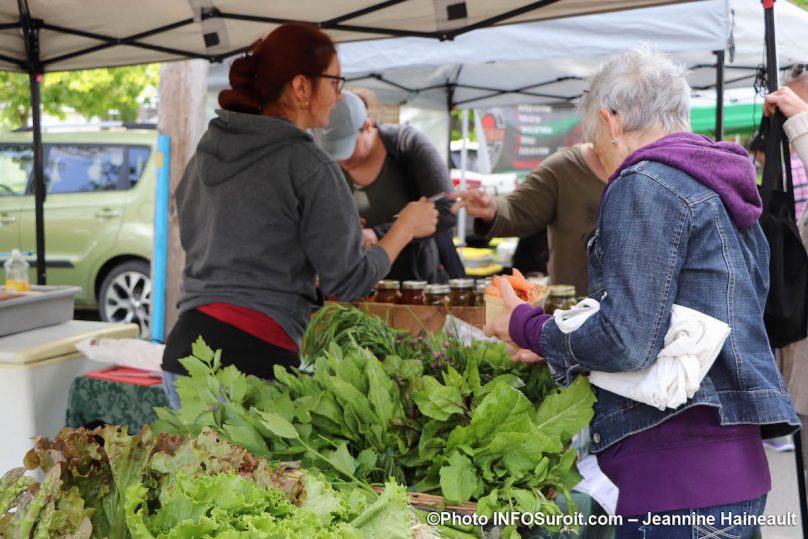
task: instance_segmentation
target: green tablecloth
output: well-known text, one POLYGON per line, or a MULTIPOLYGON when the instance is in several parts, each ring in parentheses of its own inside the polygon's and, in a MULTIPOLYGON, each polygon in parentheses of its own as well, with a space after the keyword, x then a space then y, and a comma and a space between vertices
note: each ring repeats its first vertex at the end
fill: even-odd
POLYGON ((153 422, 156 418, 153 408, 159 406, 168 406, 162 384, 143 386, 90 378, 82 376, 74 379, 70 389, 66 415, 66 427, 96 426, 100 421, 101 423, 127 426, 131 434, 138 432, 143 425, 153 422))

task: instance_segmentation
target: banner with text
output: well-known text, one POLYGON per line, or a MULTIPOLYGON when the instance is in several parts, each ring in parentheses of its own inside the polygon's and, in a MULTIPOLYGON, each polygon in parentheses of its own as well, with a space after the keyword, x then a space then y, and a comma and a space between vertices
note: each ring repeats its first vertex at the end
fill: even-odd
POLYGON ((475 110, 475 115, 481 120, 476 123, 480 151, 487 151, 490 163, 490 172, 494 173, 512 171, 526 173, 535 168, 548 156, 560 148, 581 142, 579 117, 574 105, 565 102, 553 105, 524 105, 502 106, 475 110))

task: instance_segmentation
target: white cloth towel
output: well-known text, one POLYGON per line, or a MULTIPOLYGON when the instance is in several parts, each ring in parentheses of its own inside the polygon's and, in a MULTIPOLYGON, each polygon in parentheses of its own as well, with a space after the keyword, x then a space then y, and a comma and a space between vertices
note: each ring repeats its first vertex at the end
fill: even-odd
MULTIPOLYGON (((726 323, 695 310, 679 305, 673 305, 671 313, 671 323, 664 339, 664 346, 653 363, 640 371, 613 373, 591 371, 589 378, 590 383, 621 396, 661 409, 678 407, 692 397, 699 388, 704 377, 714 363, 731 329, 726 323)), ((570 310, 555 311, 554 318, 560 330, 564 333, 574 332, 593 314, 599 311, 600 303, 588 297, 570 310)))
POLYGON ((126 339, 88 338, 76 344, 76 348, 88 358, 97 361, 111 363, 124 367, 160 372, 161 368, 162 357, 165 345, 138 339, 126 339))

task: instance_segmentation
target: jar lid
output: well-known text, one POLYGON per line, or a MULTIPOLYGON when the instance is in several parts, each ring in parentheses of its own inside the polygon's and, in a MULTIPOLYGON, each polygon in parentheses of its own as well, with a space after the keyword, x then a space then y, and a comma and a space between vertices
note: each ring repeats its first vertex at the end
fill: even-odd
POLYGON ((450 279, 448 282, 450 288, 473 288, 474 284, 474 280, 470 278, 458 278, 454 279, 450 279))
POLYGON ((399 281, 395 280, 382 280, 377 282, 376 287, 377 290, 381 289, 390 290, 400 290, 400 285, 399 281))
POLYGON ((402 288, 405 290, 420 290, 424 289, 427 285, 427 281, 408 280, 402 282, 402 288))
POLYGON ((477 293, 484 292, 487 285, 486 286, 485 282, 478 281, 475 286, 475 290, 477 293))
POLYGON ((449 290, 449 286, 446 284, 428 284, 425 289, 426 294, 448 294, 449 290))
POLYGON ((549 286, 549 295, 554 296, 575 296, 576 291, 574 285, 569 285, 559 284, 549 286))

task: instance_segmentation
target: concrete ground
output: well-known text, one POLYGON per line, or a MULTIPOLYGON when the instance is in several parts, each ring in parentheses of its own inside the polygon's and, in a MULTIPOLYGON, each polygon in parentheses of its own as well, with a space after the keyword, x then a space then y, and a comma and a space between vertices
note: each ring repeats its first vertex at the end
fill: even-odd
POLYGON ((796 526, 770 526, 762 527, 762 539, 798 539, 802 537, 796 469, 794 451, 778 452, 766 448, 772 479, 772 489, 767 499, 766 514, 771 515, 782 515, 790 513, 796 515, 796 526))

